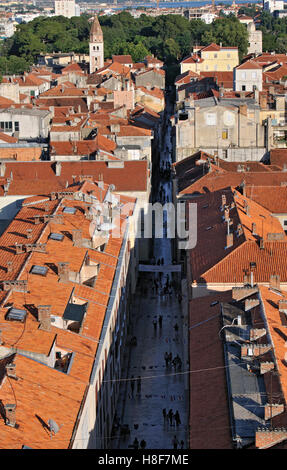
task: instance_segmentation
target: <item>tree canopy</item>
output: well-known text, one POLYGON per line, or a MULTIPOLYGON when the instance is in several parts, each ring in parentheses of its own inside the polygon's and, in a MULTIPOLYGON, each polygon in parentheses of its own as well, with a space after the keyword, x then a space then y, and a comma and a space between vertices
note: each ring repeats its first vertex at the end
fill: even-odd
MULTIPOLYGON (((241 56, 247 52, 248 39, 246 27, 240 23, 236 17, 226 17, 207 25, 200 20, 189 20, 183 16, 170 14, 153 17, 143 14, 138 18, 134 18, 127 10, 116 15, 104 16, 99 17, 104 36, 104 50, 105 58, 109 58, 114 54, 130 54, 135 62, 140 62, 147 54, 153 54, 174 70, 179 61, 190 54, 194 45, 206 45, 212 42, 220 43, 224 46, 237 46, 241 56)), ((12 69, 20 73, 37 61, 37 56, 42 53, 65 52, 88 53, 90 24, 88 14, 69 19, 62 16, 52 17, 38 17, 29 23, 18 25, 15 34, 10 38, 3 42, 0 53, 0 73, 10 73, 12 69), (14 60, 18 57, 18 62, 14 60)))

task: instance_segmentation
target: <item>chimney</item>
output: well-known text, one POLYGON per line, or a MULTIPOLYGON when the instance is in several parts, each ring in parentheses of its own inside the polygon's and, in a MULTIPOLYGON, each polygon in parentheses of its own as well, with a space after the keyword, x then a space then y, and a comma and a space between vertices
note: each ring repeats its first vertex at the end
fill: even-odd
POLYGON ((264 249, 264 239, 265 238, 261 237, 259 243, 259 245, 260 249, 264 249))
POLYGON ((238 224, 237 227, 237 235, 238 237, 243 234, 243 229, 242 224, 238 224))
POLYGON ((5 410, 5 424, 14 428, 16 427, 16 404, 8 404, 4 406, 5 410))
POLYGON ((72 232, 72 237, 74 246, 79 247, 83 246, 82 245, 82 230, 80 229, 74 229, 72 232))
POLYGON ((244 202, 244 206, 245 212, 247 216, 250 216, 249 206, 247 201, 245 200, 244 202))
POLYGON ((226 204, 226 195, 224 194, 222 194, 222 202, 221 209, 223 210, 226 204))
POLYGON ((280 276, 275 274, 274 274, 270 276, 270 288, 273 289, 280 291, 280 276))
POLYGON ((7 264, 7 272, 10 273, 13 271, 13 263, 12 261, 8 261, 7 264))
POLYGON ((16 243, 15 245, 16 249, 16 254, 20 254, 24 253, 23 245, 21 244, 16 243))
POLYGON ((267 95, 263 94, 261 94, 260 97, 260 108, 263 109, 267 109, 267 95))
POLYGON ((16 372, 16 365, 15 363, 11 363, 6 365, 6 372, 8 377, 10 378, 17 379, 16 372))
POLYGON ((224 220, 227 221, 229 220, 229 208, 226 207, 224 211, 224 220))
POLYGON ((26 233, 26 237, 27 239, 31 239, 32 237, 32 231, 34 230, 30 229, 27 229, 26 233))
POLYGON ((254 95, 255 103, 258 104, 259 102, 259 91, 257 87, 254 89, 254 95))
POLYGON ((256 223, 252 223, 252 235, 256 235, 256 223))
POLYGON ((34 221, 35 225, 39 225, 40 223, 40 215, 35 215, 34 217, 34 221))
POLYGON ((59 282, 68 282, 69 280, 69 263, 61 262, 62 263, 58 263, 58 268, 59 282))
POLYGON ((225 247, 226 249, 231 247, 232 245, 233 247, 233 233, 227 233, 226 238, 226 247, 225 247))
POLYGON ((287 312, 287 300, 279 300, 278 306, 279 310, 279 312, 284 313, 286 314, 287 312))
POLYGON ((56 176, 60 176, 61 174, 61 169, 62 165, 61 162, 56 162, 56 176))
POLYGON ((50 331, 51 329, 51 317, 50 315, 51 305, 39 305, 38 308, 38 320, 40 324, 39 329, 46 331, 50 331))
POLYGON ((6 170, 6 166, 5 162, 1 162, 0 165, 0 177, 4 177, 5 175, 6 170))

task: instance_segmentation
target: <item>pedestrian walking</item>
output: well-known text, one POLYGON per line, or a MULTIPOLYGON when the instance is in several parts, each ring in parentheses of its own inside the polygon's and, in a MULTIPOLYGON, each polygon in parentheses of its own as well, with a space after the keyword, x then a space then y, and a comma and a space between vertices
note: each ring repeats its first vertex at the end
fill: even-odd
POLYGON ((184 449, 184 442, 182 439, 180 442, 181 449, 184 449))
POLYGON ((162 317, 163 319, 162 315, 160 315, 158 320, 159 324, 159 327, 162 328, 162 317))
POLYGON ((130 383, 131 387, 131 392, 133 398, 134 395, 134 387, 135 385, 134 380, 134 376, 132 376, 131 379, 131 385, 130 383))
POLYGON ((168 359, 169 365, 172 363, 172 354, 170 351, 168 359))
POLYGON ((169 363, 169 355, 166 351, 165 353, 164 358, 165 359, 166 367, 168 367, 169 363))
POLYGON ((176 424, 176 426, 179 426, 181 423, 180 416, 178 411, 178 409, 174 415, 174 417, 176 424))
POLYGON ((153 321, 154 330, 156 333, 157 327, 157 322, 155 318, 153 321))
POLYGON ((138 376, 137 383, 137 392, 140 393, 141 391, 141 378, 142 377, 138 376))
POLYGON ((174 329, 177 334, 179 328, 177 322, 174 326, 174 329))
POLYGON ((140 444, 140 448, 143 449, 145 449, 146 445, 146 441, 144 440, 145 439, 141 440, 140 444))
POLYGON ((139 447, 139 442, 137 438, 135 438, 133 444, 135 450, 136 448, 136 451, 139 447))
POLYGON ((172 426, 173 422, 173 411, 170 409, 168 413, 168 417, 170 425, 172 426))
POLYGON ((164 423, 166 421, 167 413, 166 414, 166 410, 165 407, 162 411, 163 416, 164 420, 164 423))
POLYGON ((172 360, 172 365, 173 365, 175 372, 176 370, 177 362, 176 357, 172 360))
POLYGON ((177 449, 179 442, 175 434, 172 440, 173 448, 173 449, 177 449))

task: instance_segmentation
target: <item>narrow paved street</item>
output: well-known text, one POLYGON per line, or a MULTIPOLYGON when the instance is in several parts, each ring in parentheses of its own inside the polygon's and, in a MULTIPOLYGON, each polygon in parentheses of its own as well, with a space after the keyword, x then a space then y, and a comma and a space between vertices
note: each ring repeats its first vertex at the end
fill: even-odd
MULTIPOLYGON (((117 409, 117 414, 121 423, 129 426, 130 434, 113 439, 113 447, 122 449, 132 448, 135 437, 140 443, 143 438, 146 442, 146 448, 159 449, 172 449, 175 435, 179 443, 178 448, 187 448, 188 403, 185 388, 185 375, 180 372, 187 369, 184 359, 183 349, 186 345, 183 340, 182 329, 183 317, 180 304, 177 297, 178 289, 173 285, 168 295, 164 295, 163 290, 168 277, 170 285, 175 280, 179 286, 180 281, 179 274, 142 273, 139 278, 138 289, 132 309, 132 315, 131 334, 137 337, 137 345, 131 347, 127 357, 126 380, 121 381, 120 396, 117 409), (176 425, 174 418, 171 423, 168 417, 164 420, 163 409, 167 412, 179 413, 181 424, 176 425), (171 353, 172 358, 179 357, 183 364, 175 366, 171 363, 166 365, 165 352, 171 353), (136 381, 132 380, 137 378, 141 376, 141 388, 138 390, 136 381), (159 283, 159 289, 154 288, 155 278, 159 283), (158 320, 161 314, 162 322, 161 328, 158 320), (174 327, 178 325, 178 333, 174 327), (132 391, 132 383, 136 384, 132 391), (154 320, 157 322, 155 327, 154 320)), ((172 264, 172 239, 154 239, 154 257, 156 261, 163 258, 165 266, 172 264)), ((164 142, 162 142, 160 164, 165 166, 165 162, 171 163, 170 127, 166 126, 164 133, 164 142)), ((155 200, 163 203, 171 200, 171 180, 163 178, 155 200)))

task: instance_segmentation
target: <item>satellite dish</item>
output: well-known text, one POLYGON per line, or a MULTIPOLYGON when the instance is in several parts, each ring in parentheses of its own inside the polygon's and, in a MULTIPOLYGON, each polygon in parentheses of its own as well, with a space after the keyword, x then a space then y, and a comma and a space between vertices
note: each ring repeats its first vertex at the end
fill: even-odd
POLYGON ((51 433, 55 434, 54 435, 58 433, 60 428, 56 422, 54 420, 50 419, 49 418, 48 423, 51 433))

